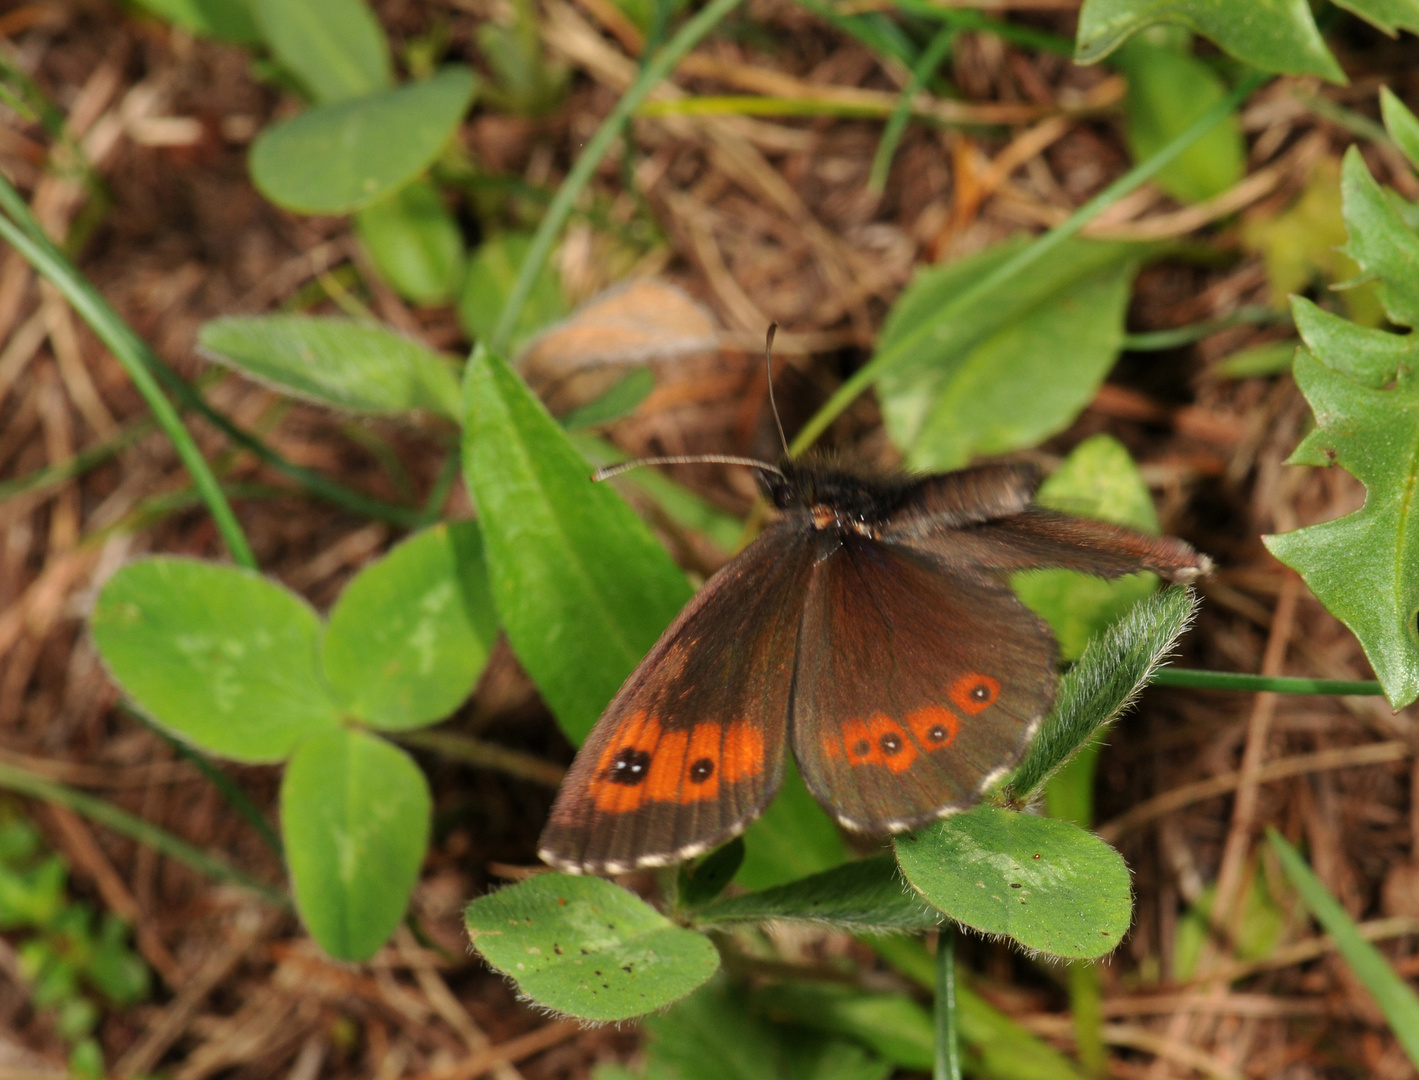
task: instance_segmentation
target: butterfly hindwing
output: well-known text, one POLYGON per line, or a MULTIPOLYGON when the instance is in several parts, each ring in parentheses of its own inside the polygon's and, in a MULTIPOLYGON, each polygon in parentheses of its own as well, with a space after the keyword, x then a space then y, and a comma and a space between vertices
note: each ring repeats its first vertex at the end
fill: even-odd
POLYGON ((622 687, 582 747, 560 791, 540 843, 542 859, 571 872, 612 873, 684 860, 738 833, 763 811, 781 781, 792 675, 802 596, 812 565, 812 537, 798 524, 786 520, 772 527, 706 583, 622 687))
POLYGON ((1015 763, 1053 697, 1056 646, 1046 626, 998 579, 952 566, 921 552, 864 536, 822 533, 817 540, 820 552, 806 596, 791 719, 793 748, 808 788, 847 828, 878 833, 916 827, 977 800, 983 787, 1015 763))

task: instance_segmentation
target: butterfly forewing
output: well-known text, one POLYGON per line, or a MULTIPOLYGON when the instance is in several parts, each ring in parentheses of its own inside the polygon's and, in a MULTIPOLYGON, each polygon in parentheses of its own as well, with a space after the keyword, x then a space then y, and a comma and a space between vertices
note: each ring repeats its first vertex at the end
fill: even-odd
POLYGON ((997 579, 951 566, 927 554, 852 533, 821 533, 816 540, 820 550, 806 596, 791 719, 791 739, 804 779, 816 798, 847 827, 877 833, 912 828, 976 801, 983 787, 1012 765, 1052 700, 1056 649, 1048 628, 997 579))
POLYGON ((790 521, 773 526, 707 583, 656 644, 610 704, 579 753, 555 803, 540 845, 542 859, 570 872, 611 873, 684 860, 738 833, 762 812, 781 780, 794 657, 803 593, 812 565, 812 536, 790 521))

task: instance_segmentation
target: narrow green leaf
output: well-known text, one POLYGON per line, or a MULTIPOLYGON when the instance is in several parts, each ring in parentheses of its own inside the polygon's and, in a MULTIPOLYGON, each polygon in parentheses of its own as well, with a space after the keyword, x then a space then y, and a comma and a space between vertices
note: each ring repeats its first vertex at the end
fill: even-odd
POLYGON ((1334 941, 1342 957, 1379 1005, 1397 1039, 1414 1067, 1419 1069, 1419 998, 1373 945, 1362 937, 1354 921, 1315 875, 1300 854, 1274 829, 1268 829, 1268 840, 1276 853, 1288 878, 1314 916, 1334 941))
MULTIPOLYGON (((1158 534, 1159 526, 1146 483, 1125 447, 1112 437, 1100 434, 1080 443, 1038 490, 1035 501, 1042 506, 1158 534)), ((1014 574, 1011 584, 1022 601, 1048 622, 1059 643, 1062 659, 1078 660, 1091 637, 1123 616, 1136 602, 1156 591, 1157 575, 1142 572, 1110 581, 1075 571, 1045 570, 1014 574)))
MULTIPOLYGON (((958 1030, 967 1051, 968 1075, 995 1080, 1082 1080, 1082 1076, 1066 1057, 969 989, 958 977, 956 991, 958 1030)), ((897 970, 927 991, 934 991, 936 962, 919 939, 902 936, 872 938, 865 942, 897 970)))
POLYGON ((708 904, 720 895, 733 880, 743 862, 744 854, 744 838, 740 836, 733 839, 696 863, 682 865, 678 879, 677 906, 684 909, 693 909, 708 904))
MULTIPOLYGON (((626 473, 609 482, 620 489, 634 489, 651 501, 670 520, 680 526, 703 534, 723 551, 730 552, 737 548, 744 533, 744 521, 727 513, 655 469, 647 468, 626 473)), ((570 431, 569 438, 591 467, 596 468, 626 460, 628 456, 606 440, 586 432, 570 431)))
POLYGON ((429 349, 382 326, 343 319, 295 315, 225 317, 203 324, 198 341, 210 358, 287 392, 335 408, 385 415, 425 409, 456 420, 461 416, 461 390, 448 362, 429 349))
POLYGON ((757 995, 758 1003, 771 1019, 795 1023, 829 1035, 849 1037, 866 1045, 888 1060, 906 1069, 930 1069, 933 1062, 934 1031, 928 1011, 905 995, 865 993, 843 987, 803 982, 773 984, 757 995))
POLYGON ((475 76, 466 66, 450 65, 424 81, 313 108, 292 119, 265 129, 252 146, 248 166, 254 184, 269 200, 286 209, 304 214, 342 214, 352 212, 407 184, 437 157, 453 134, 471 102, 476 88, 475 76))
POLYGON ((843 863, 848 854, 838 827, 808 791, 791 759, 785 761, 784 776, 778 793, 765 812, 745 833, 745 860, 735 880, 746 889, 761 890, 787 883, 843 863))
POLYGON ((1335 0, 1338 6, 1346 9, 1375 26, 1391 37, 1397 36, 1398 29, 1404 29, 1419 34, 1419 0, 1335 0))
POLYGON ((462 232, 432 184, 418 179, 356 212, 355 226, 366 249, 381 274, 400 295, 417 304, 432 304, 447 301, 461 284, 465 264, 462 232))
POLYGON ((134 0, 135 6, 199 36, 246 46, 256 45, 262 41, 261 33, 254 20, 247 0, 134 0))
POLYGON ((542 1007, 591 1020, 617 1021, 652 1012, 682 998, 711 977, 719 966, 718 952, 705 936, 676 926, 635 895, 604 879, 545 873, 474 901, 467 909, 466 922, 474 946, 492 966, 515 980, 520 990, 542 1007))
POLYGON ((388 42, 377 19, 365 0, 248 0, 265 39, 284 68, 296 76, 315 101, 326 103, 371 94, 391 86, 392 73, 388 42))
POLYGON ((951 298, 1019 252, 1022 240, 1002 244, 952 264, 920 270, 889 315, 879 339, 878 354, 892 353, 903 340, 916 343, 876 384, 889 435, 915 469, 938 470, 959 467, 975 455, 1004 452, 1032 445, 1067 426, 1093 397, 1121 347, 1125 311, 1140 249, 1137 245, 1070 240, 1038 271, 984 299, 963 317, 940 321, 951 298))
POLYGON ((471 521, 436 526, 412 537, 363 570, 348 584, 330 614, 323 650, 324 669, 329 686, 348 712, 377 728, 404 731, 445 718, 468 696, 482 671, 498 629, 478 526, 471 521))
POLYGON ((632 370, 598 397, 574 410, 563 418, 563 426, 569 431, 598 426, 628 415, 634 411, 654 388, 655 381, 653 373, 647 368, 637 368, 632 370))
POLYGON ((1419 120, 1387 86, 1381 86, 1379 96, 1385 128, 1413 167, 1419 170, 1419 120))
POLYGON ((208 751, 240 761, 278 761, 288 756, 299 741, 338 724, 337 707, 322 683, 318 658, 319 618, 301 598, 255 573, 228 566, 176 558, 155 558, 129 564, 113 576, 101 591, 90 623, 96 646, 115 680, 146 714, 178 737, 208 751))
POLYGON ((883 1080, 891 1070, 890 1064, 872 1055, 859 1045, 840 1038, 825 1038, 805 1028, 770 1023, 750 1009, 746 994, 723 977, 717 978, 664 1014, 646 1018, 641 1025, 647 1036, 642 1075, 646 1080, 869 1080, 883 1080))
MULTIPOLYGON (((489 342, 532 244, 532 234, 513 232, 489 238, 477 249, 470 260, 458 308, 459 322, 475 340, 485 344, 489 342)), ((517 322, 511 331, 509 350, 514 355, 533 334, 565 317, 566 307, 559 279, 552 268, 544 266, 534 280, 517 322)))
POLYGON ((851 862, 782 886, 717 901, 692 913, 696 925, 710 926, 740 922, 793 921, 824 923, 858 933, 895 930, 927 930, 939 925, 941 914, 922 902, 904 883, 891 856, 883 855, 851 862))
POLYGON ((1076 63, 1087 64, 1102 60, 1136 32, 1158 21, 1181 25, 1207 37, 1229 54, 1264 71, 1318 75, 1338 84, 1346 81, 1343 72, 1325 45, 1306 0, 1265 0, 1261 2, 1237 3, 1233 0, 1085 0, 1079 16, 1075 56, 1076 63))
POLYGON ((982 933, 1007 935, 1027 949, 1071 959, 1089 959, 1105 955, 1118 945, 1131 922, 1131 886, 1127 868, 1118 852, 1095 836, 1069 823, 984 805, 895 840, 896 851, 904 876, 927 900, 951 918, 982 933))
MULTIPOLYGON (((1227 95, 1227 87, 1213 69, 1190 53, 1190 34, 1171 34, 1160 26, 1136 35, 1114 54, 1113 62, 1127 75, 1129 83, 1125 100, 1126 134, 1133 160, 1146 160, 1227 95)), ((1159 188, 1183 202, 1197 203, 1221 194, 1238 182, 1245 175, 1246 151, 1239 118, 1234 113, 1206 133, 1153 179, 1159 188)))
POLYGON ((1408 226, 1371 175, 1357 147, 1352 146, 1346 153, 1342 170, 1342 197, 1349 238, 1345 251, 1361 268, 1366 275, 1380 278, 1379 298, 1392 321, 1413 327, 1419 326, 1419 236, 1408 226))
POLYGON ((404 751, 371 734, 344 727, 305 739, 289 762, 281 786, 281 827, 298 910, 313 938, 333 958, 355 962, 366 960, 388 939, 403 917, 427 849, 432 801, 424 774, 404 751))
POLYGON ((1294 337, 1240 350, 1230 355, 1211 368, 1212 372, 1219 377, 1235 379, 1272 376, 1286 373, 1291 370, 1294 355, 1299 343, 1294 337))
POLYGON ((623 681, 690 596, 689 582, 648 530, 611 488, 592 483, 584 460, 537 399, 501 359, 479 348, 468 363, 466 385, 467 419, 464 431, 464 470, 479 510, 493 595, 509 641, 570 738, 579 744, 623 681))
POLYGON ((1121 620, 1090 641, 1078 663, 1060 681, 1055 703, 1008 785, 1015 799, 1026 800, 1100 730, 1121 714, 1153 677, 1191 621, 1197 605, 1196 595, 1190 588, 1171 588, 1137 602, 1121 620))

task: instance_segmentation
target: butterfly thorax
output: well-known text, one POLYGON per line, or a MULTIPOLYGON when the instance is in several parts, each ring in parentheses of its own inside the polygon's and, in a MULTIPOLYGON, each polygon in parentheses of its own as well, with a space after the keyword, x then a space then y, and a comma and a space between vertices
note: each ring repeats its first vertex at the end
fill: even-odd
POLYGON ((756 474, 773 504, 781 511, 804 513, 817 529, 844 529, 872 536, 904 502, 912 485, 910 478, 874 475, 819 460, 805 462, 780 462, 778 475, 762 469, 756 474))

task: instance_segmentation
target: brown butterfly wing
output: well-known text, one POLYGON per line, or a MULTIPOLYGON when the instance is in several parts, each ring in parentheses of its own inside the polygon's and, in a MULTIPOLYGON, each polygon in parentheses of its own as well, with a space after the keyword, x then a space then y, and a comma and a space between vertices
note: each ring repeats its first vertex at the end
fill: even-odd
POLYGON ((637 867, 665 865, 691 857, 739 833, 763 811, 780 784, 803 590, 812 569, 813 543, 801 521, 784 520, 769 529, 704 585, 625 683, 588 737, 562 786, 541 839, 539 855, 547 862, 571 873, 620 873, 637 867))
POLYGON ((1015 763, 1053 698, 1057 647, 1045 624, 1019 602, 1003 582, 905 547, 850 533, 823 532, 817 540, 820 556, 809 584, 800 636, 790 734, 803 777, 816 798, 845 826, 862 831, 891 832, 915 827, 976 801, 982 789, 1015 763))
POLYGON ((941 529, 916 506, 910 505, 890 522, 883 537, 930 553, 954 566, 1004 572, 1049 568, 1071 569, 1106 578, 1144 570, 1152 571, 1173 582, 1190 582, 1211 569, 1211 560, 1177 537, 1148 535, 1124 527, 1035 507, 967 527, 941 529))

